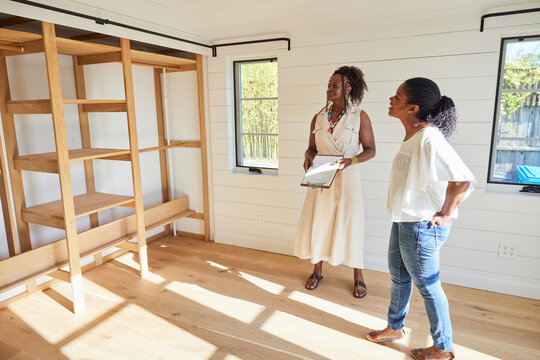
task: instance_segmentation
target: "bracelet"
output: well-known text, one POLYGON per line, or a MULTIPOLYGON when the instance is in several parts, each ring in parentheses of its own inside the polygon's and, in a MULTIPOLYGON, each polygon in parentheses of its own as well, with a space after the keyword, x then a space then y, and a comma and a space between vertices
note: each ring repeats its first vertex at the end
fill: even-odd
POLYGON ((358 163, 358 159, 357 156, 354 156, 350 158, 351 162, 351 165, 357 164, 358 163))

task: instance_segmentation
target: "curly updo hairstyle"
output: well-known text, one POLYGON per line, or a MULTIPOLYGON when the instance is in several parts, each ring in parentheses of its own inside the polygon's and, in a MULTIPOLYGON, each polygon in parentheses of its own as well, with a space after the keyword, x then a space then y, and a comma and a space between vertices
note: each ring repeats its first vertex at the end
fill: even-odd
POLYGON ((416 115, 418 119, 426 121, 439 129, 445 138, 449 138, 456 130, 457 116, 454 103, 452 99, 446 96, 442 96, 436 83, 429 79, 420 77, 408 79, 404 82, 405 88, 405 92, 407 96, 407 102, 412 105, 417 105, 419 109, 416 115))
POLYGON ((335 70, 332 76, 338 74, 336 75, 341 75, 342 81, 342 88, 343 100, 346 107, 348 103, 346 97, 345 92, 345 88, 347 85, 351 85, 350 100, 353 105, 357 105, 361 103, 365 93, 367 90, 367 86, 365 81, 363 72, 358 68, 354 66, 343 66, 335 70))

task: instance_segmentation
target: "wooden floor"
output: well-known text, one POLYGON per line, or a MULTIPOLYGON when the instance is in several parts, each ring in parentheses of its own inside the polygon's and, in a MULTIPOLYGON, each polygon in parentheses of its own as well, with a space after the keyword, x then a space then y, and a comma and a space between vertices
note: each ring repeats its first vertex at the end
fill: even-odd
MULTIPOLYGON (((70 287, 62 283, 49 290, 16 301, 0 312, 0 359, 189 359, 233 360, 240 359, 408 359, 409 348, 431 345, 427 320, 421 298, 415 289, 406 325, 408 336, 401 341, 384 345, 371 344, 363 338, 369 329, 385 327, 390 283, 388 274, 366 271, 368 295, 364 300, 352 298, 352 272, 349 268, 325 266, 324 277, 318 289, 311 291, 304 289, 303 284, 311 269, 309 262, 292 257, 189 239, 168 237, 149 244, 150 280, 141 280, 133 269, 137 264, 132 254, 127 254, 85 273, 84 287, 87 311, 77 317, 70 312, 70 287)), ((540 301, 532 300, 454 286, 444 286, 450 302, 457 359, 540 359, 540 301)))

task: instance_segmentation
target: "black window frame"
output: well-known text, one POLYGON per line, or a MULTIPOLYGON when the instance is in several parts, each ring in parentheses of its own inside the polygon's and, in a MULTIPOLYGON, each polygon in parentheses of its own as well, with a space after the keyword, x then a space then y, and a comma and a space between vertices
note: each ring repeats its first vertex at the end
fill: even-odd
POLYGON ((490 148, 487 176, 487 184, 502 185, 507 185, 510 187, 522 187, 521 192, 535 192, 530 190, 530 188, 538 187, 538 185, 532 185, 524 183, 513 182, 493 181, 492 170, 494 167, 496 152, 496 145, 495 141, 498 140, 497 132, 499 128, 500 113, 504 76, 504 72, 506 61, 505 57, 506 53, 506 44, 510 41, 522 41, 526 39, 537 38, 540 40, 540 34, 534 35, 514 36, 501 38, 501 42, 499 54, 499 61, 495 99, 490 148))
MULTIPOLYGON (((264 167, 258 166, 256 167, 243 165, 243 161, 241 160, 242 152, 242 114, 241 107, 239 108, 240 101, 239 96, 239 90, 241 90, 241 82, 240 75, 238 71, 239 65, 248 63, 269 62, 278 62, 278 57, 273 57, 269 58, 233 61, 233 81, 234 103, 234 118, 235 124, 234 128, 235 132, 235 166, 238 168, 261 169, 273 171, 277 171, 279 168, 279 163, 277 167, 264 167)), ((277 96, 275 100, 279 100, 277 96)), ((274 135, 278 137, 278 134, 274 135)))

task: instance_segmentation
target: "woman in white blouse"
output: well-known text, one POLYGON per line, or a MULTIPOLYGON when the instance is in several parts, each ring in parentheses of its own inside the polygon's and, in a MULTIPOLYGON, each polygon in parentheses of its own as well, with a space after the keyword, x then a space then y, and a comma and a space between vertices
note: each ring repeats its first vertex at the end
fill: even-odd
POLYGON ((414 359, 454 359, 448 302, 439 279, 439 250, 448 237, 452 220, 458 216, 457 206, 472 192, 475 178, 446 139, 454 132, 457 118, 453 101, 449 97, 441 96, 438 86, 431 80, 424 78, 413 78, 404 82, 390 100, 389 115, 398 118, 405 128, 405 137, 393 162, 389 186, 387 207, 392 217, 392 227, 389 245, 388 261, 392 282, 387 328, 367 334, 366 339, 377 343, 399 339, 405 335, 404 320, 409 308, 413 281, 423 298, 430 324, 430 329, 434 345, 428 348, 410 350, 414 359))

